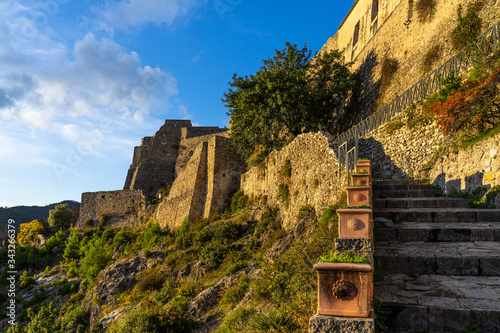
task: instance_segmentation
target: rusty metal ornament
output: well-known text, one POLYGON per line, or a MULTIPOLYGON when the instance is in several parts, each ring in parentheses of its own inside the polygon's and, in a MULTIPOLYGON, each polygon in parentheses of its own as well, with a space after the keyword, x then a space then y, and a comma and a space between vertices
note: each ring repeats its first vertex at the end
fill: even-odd
POLYGON ((348 228, 353 231, 359 230, 361 227, 362 221, 358 219, 354 218, 350 218, 352 219, 348 220, 347 225, 348 228))
POLYGON ((338 299, 341 300, 346 300, 350 298, 353 293, 357 293, 357 289, 356 287, 353 283, 343 280, 338 280, 340 281, 336 281, 332 288, 333 295, 338 299))

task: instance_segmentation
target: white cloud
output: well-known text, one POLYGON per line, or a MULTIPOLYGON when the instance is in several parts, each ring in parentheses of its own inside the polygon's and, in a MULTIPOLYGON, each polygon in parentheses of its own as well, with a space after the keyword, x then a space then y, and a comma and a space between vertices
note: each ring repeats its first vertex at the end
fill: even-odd
POLYGON ((201 5, 205 1, 197 0, 125 0, 121 1, 107 2, 104 8, 99 10, 100 13, 101 25, 104 28, 108 27, 120 29, 126 29, 131 26, 141 26, 149 23, 160 24, 164 24, 171 26, 177 20, 190 14, 192 10, 201 5))

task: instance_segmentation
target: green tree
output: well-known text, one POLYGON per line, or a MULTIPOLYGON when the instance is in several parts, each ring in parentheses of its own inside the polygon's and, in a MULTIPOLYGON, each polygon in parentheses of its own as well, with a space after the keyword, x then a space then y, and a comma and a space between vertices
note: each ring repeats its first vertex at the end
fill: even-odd
POLYGON ((234 74, 229 90, 225 93, 223 101, 228 110, 227 114, 231 117, 231 135, 233 140, 238 146, 242 154, 247 157, 259 146, 269 149, 278 148, 289 142, 300 133, 322 130, 329 130, 335 126, 334 117, 337 110, 342 107, 354 83, 353 76, 346 65, 341 64, 341 53, 337 51, 325 52, 317 55, 312 60, 312 52, 305 46, 301 49, 287 42, 285 48, 281 50, 276 50, 273 57, 263 60, 263 66, 254 74, 243 77, 234 74))
POLYGON ((69 225, 72 219, 72 214, 69 208, 68 204, 60 204, 56 206, 54 210, 50 210, 49 213, 48 222, 51 227, 58 226, 65 226, 69 225))

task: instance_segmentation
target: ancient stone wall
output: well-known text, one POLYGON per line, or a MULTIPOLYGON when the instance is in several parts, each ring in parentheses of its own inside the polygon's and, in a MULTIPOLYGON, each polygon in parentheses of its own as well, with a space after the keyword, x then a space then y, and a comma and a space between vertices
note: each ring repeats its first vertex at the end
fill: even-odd
POLYGON ((246 172, 246 164, 241 158, 234 147, 233 147, 229 138, 219 136, 215 136, 208 142, 208 159, 207 163, 208 167, 207 180, 207 195, 204 213, 203 217, 207 218, 214 213, 223 211, 228 207, 232 194, 238 190, 240 186, 241 175, 246 172))
POLYGON ((239 187, 241 174, 245 171, 246 165, 234 148, 227 137, 215 135, 209 137, 197 137, 195 141, 188 139, 182 142, 189 146, 197 143, 197 146, 189 156, 189 160, 181 171, 176 179, 166 200, 159 204, 155 217, 159 222, 161 226, 176 229, 180 226, 185 216, 192 220, 207 218, 215 212, 221 212, 226 209, 233 193, 237 191, 239 187))
POLYGON ((182 139, 179 146, 179 150, 175 166, 176 176, 182 173, 197 146, 202 142, 206 141, 207 142, 213 138, 217 136, 222 136, 227 137, 227 133, 222 132, 217 134, 210 134, 182 139))
POLYGON ((477 143, 465 149, 457 151, 444 153, 440 152, 450 138, 445 137, 439 130, 437 125, 431 122, 417 125, 413 127, 408 126, 407 115, 403 114, 372 133, 371 137, 359 140, 359 157, 372 159, 374 178, 429 178, 430 182, 441 187, 448 193, 466 190, 472 190, 478 187, 485 187, 489 189, 496 185, 500 185, 500 134, 477 143))
POLYGON ((296 217, 300 208, 309 205, 314 208, 319 218, 327 207, 338 200, 346 183, 343 172, 339 178, 339 166, 333 141, 334 139, 329 133, 304 133, 296 137, 294 141, 279 151, 273 151, 266 159, 265 163, 254 167, 242 176, 241 187, 244 193, 252 197, 266 196, 268 205, 279 207, 283 225, 286 230, 292 229, 297 221, 296 217), (284 192, 289 193, 285 197, 284 192))
POLYGON ((124 189, 142 189, 144 193, 150 196, 155 194, 157 190, 173 183, 177 176, 183 169, 188 158, 185 156, 201 142, 218 133, 226 131, 226 129, 215 127, 193 127, 190 120, 166 120, 164 125, 159 129, 153 137, 143 137, 140 147, 135 147, 133 161, 129 169, 125 183, 124 189), (180 148, 188 149, 187 153, 180 148), (181 154, 180 162, 178 158, 181 154))
POLYGON ((206 175, 207 143, 203 142, 198 145, 185 169, 177 178, 174 182, 167 198, 159 204, 155 214, 155 218, 160 224, 162 228, 168 227, 172 229, 176 229, 181 225, 182 221, 186 216, 190 219, 202 216, 204 211, 205 184, 204 179, 206 175))
POLYGON ((359 149, 358 154, 359 158, 367 158, 372 160, 373 170, 373 174, 375 178, 398 178, 421 177, 425 175, 426 170, 425 168, 432 159, 434 153, 440 146, 445 137, 439 132, 437 125, 431 122, 417 125, 412 127, 408 125, 407 113, 400 116, 396 117, 390 122, 380 127, 374 131, 367 137, 359 140, 359 149))
POLYGON ((96 227, 102 214, 107 214, 108 218, 105 225, 108 227, 119 227, 128 226, 140 223, 142 218, 146 216, 145 208, 146 204, 145 198, 141 190, 121 190, 117 191, 87 192, 82 194, 79 217, 75 226, 82 227, 85 220, 90 219, 94 221, 92 226, 96 227))
POLYGON ((446 193, 451 193, 463 190, 472 190, 479 187, 485 187, 489 189, 496 185, 500 185, 500 134, 479 142, 463 150, 449 153, 440 157, 430 171, 430 178, 434 183, 444 189, 446 193))
MULTIPOLYGON (((353 61, 352 70, 360 70, 362 80, 360 114, 364 116, 391 102, 398 96, 411 87, 419 80, 444 63, 449 58, 458 52, 452 48, 450 34, 456 24, 457 10, 459 4, 466 8, 475 1, 471 0, 456 1, 436 0, 436 5, 429 16, 423 17, 416 7, 418 1, 380 0, 379 9, 380 20, 375 34, 371 26, 371 8, 373 0, 362 0, 357 2, 336 35, 323 46, 322 51, 334 49, 344 50, 344 57, 346 62, 353 61), (436 46, 436 56, 424 72, 426 53, 436 46), (360 21, 360 32, 358 44, 353 50, 354 26, 360 21), (394 75, 382 75, 382 68, 385 61, 387 71, 395 70, 394 75)), ((483 31, 492 24, 498 21, 500 11, 499 0, 484 1, 485 5, 479 14, 483 21, 483 31)))

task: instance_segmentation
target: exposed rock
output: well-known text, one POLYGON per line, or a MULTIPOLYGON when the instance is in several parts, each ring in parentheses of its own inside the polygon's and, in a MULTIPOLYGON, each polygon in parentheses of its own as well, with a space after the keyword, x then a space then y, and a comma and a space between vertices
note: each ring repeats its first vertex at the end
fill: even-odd
POLYGON ((287 251, 290 247, 294 237, 293 233, 289 232, 285 236, 278 240, 273 244, 272 248, 267 251, 266 253, 266 257, 271 260, 281 255, 287 251))
POLYGON ((100 321, 101 326, 106 330, 107 326, 117 321, 119 318, 128 313, 134 309, 138 307, 138 305, 134 306, 129 306, 121 307, 105 315, 100 321))
POLYGON ((137 283, 136 276, 143 270, 147 268, 147 259, 138 253, 128 259, 114 263, 99 273, 96 278, 93 289, 92 297, 98 300, 99 305, 95 304, 91 299, 85 299, 84 302, 89 303, 91 318, 91 325, 95 323, 102 313, 101 305, 116 306, 116 295, 124 291, 132 289, 137 283))
POLYGON ((209 287, 196 296, 193 300, 189 302, 188 307, 188 314, 194 317, 196 317, 201 313, 206 310, 210 307, 214 305, 216 301, 219 294, 219 289, 215 287, 209 287))
POLYGON ((194 261, 192 262, 191 262, 182 267, 178 273, 177 277, 178 279, 182 279, 186 278, 190 275, 191 271, 192 268, 195 263, 194 261))

